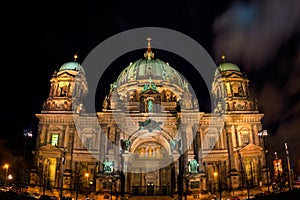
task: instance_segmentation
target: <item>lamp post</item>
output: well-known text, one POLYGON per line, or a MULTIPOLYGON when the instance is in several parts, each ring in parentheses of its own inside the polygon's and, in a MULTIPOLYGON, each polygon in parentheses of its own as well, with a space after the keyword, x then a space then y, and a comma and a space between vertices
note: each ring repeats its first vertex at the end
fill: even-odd
POLYGON ((187 200, 188 191, 189 183, 189 176, 190 176, 189 172, 184 172, 183 177, 183 178, 185 181, 185 200, 187 200))
POLYGON ((213 175, 214 176, 217 181, 218 179, 218 185, 219 193, 220 197, 219 195, 220 199, 219 197, 220 200, 222 199, 222 189, 221 180, 220 171, 220 167, 218 164, 218 171, 214 172, 213 175))
POLYGON ((61 167, 60 182, 60 199, 64 198, 63 197, 63 186, 64 176, 64 172, 65 156, 65 150, 63 150, 61 160, 61 167))
POLYGON ((112 172, 109 176, 108 180, 110 184, 110 199, 112 200, 113 198, 113 185, 114 187, 114 192, 117 200, 118 196, 118 189, 116 185, 115 186, 115 182, 120 178, 119 172, 112 172))
POLYGON ((13 178, 13 177, 10 173, 7 178, 10 182, 13 178))
POLYGON ((85 173, 86 181, 86 185, 88 188, 88 185, 89 173, 85 173))
POLYGON ((22 184, 24 184, 24 180, 25 168, 25 162, 26 154, 27 142, 28 138, 32 138, 33 134, 32 135, 32 131, 24 130, 23 134, 25 137, 24 149, 23 156, 22 168, 23 170, 21 178, 22 184))
MULTIPOLYGON (((218 176, 218 172, 214 171, 216 172, 213 172, 214 180, 217 180, 218 176)), ((216 192, 218 188, 216 186, 215 190, 216 192)))
POLYGON ((90 175, 87 171, 84 175, 86 179, 86 194, 88 197, 89 191, 89 185, 88 180, 89 182, 89 175, 90 175))
POLYGON ((286 154, 287 158, 288 170, 289 184, 289 189, 291 192, 292 188, 292 179, 290 165, 289 153, 288 150, 287 143, 286 142, 284 143, 285 145, 286 154))
POLYGON ((8 172, 9 166, 8 164, 4 164, 3 168, 6 170, 5 173, 5 184, 7 185, 8 176, 8 172))
POLYGON ((263 130, 259 132, 258 135, 258 136, 262 138, 263 142, 263 147, 265 158, 266 171, 267 175, 267 182, 268 194, 270 194, 269 179, 269 173, 267 159, 267 150, 265 148, 265 137, 269 136, 268 135, 268 134, 267 130, 263 130))

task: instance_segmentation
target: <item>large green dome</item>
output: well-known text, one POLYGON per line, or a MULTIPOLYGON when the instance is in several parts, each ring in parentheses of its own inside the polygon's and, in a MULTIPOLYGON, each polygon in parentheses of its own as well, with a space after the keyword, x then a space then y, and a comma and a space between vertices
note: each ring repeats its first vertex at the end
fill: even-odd
POLYGON ((235 64, 233 63, 228 62, 224 62, 220 64, 217 69, 215 73, 215 75, 216 75, 221 72, 228 71, 240 71, 239 67, 235 64))
POLYGON ((142 58, 132 63, 128 66, 122 71, 117 79, 116 84, 118 86, 122 85, 129 82, 134 81, 147 80, 150 78, 153 80, 158 80, 167 81, 175 84, 181 87, 183 87, 184 86, 183 81, 181 77, 177 71, 167 63, 157 58, 150 59, 144 58, 142 58))
POLYGON ((83 67, 77 62, 68 62, 66 63, 65 63, 60 67, 59 71, 70 70, 79 71, 83 71, 81 72, 85 73, 83 67))

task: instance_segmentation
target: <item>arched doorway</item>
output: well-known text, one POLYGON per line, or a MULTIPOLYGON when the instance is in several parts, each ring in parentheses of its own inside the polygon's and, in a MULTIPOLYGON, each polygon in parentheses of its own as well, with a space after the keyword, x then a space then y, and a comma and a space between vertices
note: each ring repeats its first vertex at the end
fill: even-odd
POLYGON ((131 165, 131 169, 132 173, 128 174, 128 179, 131 186, 131 191, 134 196, 166 196, 170 195, 171 189, 171 170, 172 168, 170 164, 168 164, 172 158, 168 151, 160 144, 156 142, 151 141, 145 142, 136 147, 134 151, 133 165, 131 165))

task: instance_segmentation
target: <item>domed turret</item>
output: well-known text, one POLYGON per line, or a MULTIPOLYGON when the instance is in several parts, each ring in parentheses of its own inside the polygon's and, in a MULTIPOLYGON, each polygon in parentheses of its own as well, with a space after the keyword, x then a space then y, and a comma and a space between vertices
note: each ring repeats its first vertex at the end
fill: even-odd
POLYGON ((214 98, 215 102, 215 107, 214 112, 257 112, 257 107, 256 103, 250 94, 249 87, 249 81, 245 74, 241 72, 240 68, 236 64, 229 62, 225 62, 225 57, 223 54, 222 59, 222 63, 218 67, 215 73, 214 81, 212 87, 212 94, 214 98))
POLYGON ((239 67, 235 64, 230 62, 226 62, 225 60, 225 56, 223 54, 222 57, 222 62, 218 67, 215 72, 215 75, 218 75, 216 74, 228 71, 237 71, 241 72, 240 71, 239 67))
POLYGON ((223 62, 225 63, 221 63, 218 67, 216 71, 216 73, 220 72, 231 71, 240 71, 239 67, 235 64, 233 63, 227 62, 223 62))
POLYGON ((63 64, 59 69, 59 71, 71 70, 76 71, 80 71, 84 73, 85 73, 83 68, 77 61, 76 63, 77 55, 74 55, 74 61, 72 62, 68 62, 63 64))
POLYGON ((45 112, 52 111, 66 112, 70 111, 73 112, 73 108, 80 109, 75 112, 79 112, 82 108, 82 100, 87 93, 88 89, 83 67, 76 61, 77 55, 74 56, 74 61, 65 63, 60 67, 58 71, 54 72, 54 73, 50 81, 51 85, 48 99, 44 102, 43 109, 45 112))

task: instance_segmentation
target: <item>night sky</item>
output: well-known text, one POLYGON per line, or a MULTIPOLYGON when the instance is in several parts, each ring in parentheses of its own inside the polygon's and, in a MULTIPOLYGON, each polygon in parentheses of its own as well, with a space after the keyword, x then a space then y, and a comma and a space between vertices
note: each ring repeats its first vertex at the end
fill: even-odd
MULTIPOLYGON (((273 153, 277 150, 285 165, 284 141, 288 143, 292 167, 295 167, 295 161, 300 159, 300 98, 300 2, 296 0, 276 0, 220 1, 216 0, 194 1, 170 1, 166 0, 156 1, 62 1, 52 1, 33 2, 9 2, 2 9, 8 11, 2 18, 1 28, 2 38, 2 61, 1 74, 2 89, 1 94, 2 116, 0 136, 13 153, 22 153, 24 144, 23 129, 31 129, 36 135, 37 120, 34 114, 40 112, 43 101, 47 98, 50 87, 50 79, 54 71, 66 62, 72 61, 75 53, 79 56, 78 60, 80 64, 93 48, 109 37, 126 30, 142 27, 159 27, 172 29, 186 34, 201 44, 218 65, 223 52, 229 61, 236 63, 249 77, 252 95, 258 99, 260 112, 265 114, 263 121, 263 128, 268 130, 270 137, 266 138, 266 143, 269 150, 269 159, 274 159, 273 153)), ((114 81, 120 71, 127 66, 129 62, 139 58, 143 55, 130 54, 113 63, 106 72, 108 76, 101 78, 103 90, 96 99, 101 103, 103 94, 109 90, 109 84, 114 81)), ((171 57, 168 53, 157 50, 156 56, 169 63, 188 78, 193 71, 192 67, 181 68, 179 62, 171 64, 171 57)), ((197 92, 202 94, 200 105, 206 112, 205 103, 207 92, 201 88, 195 88, 197 92)), ((29 141, 29 148, 34 149, 34 138, 29 141)))

